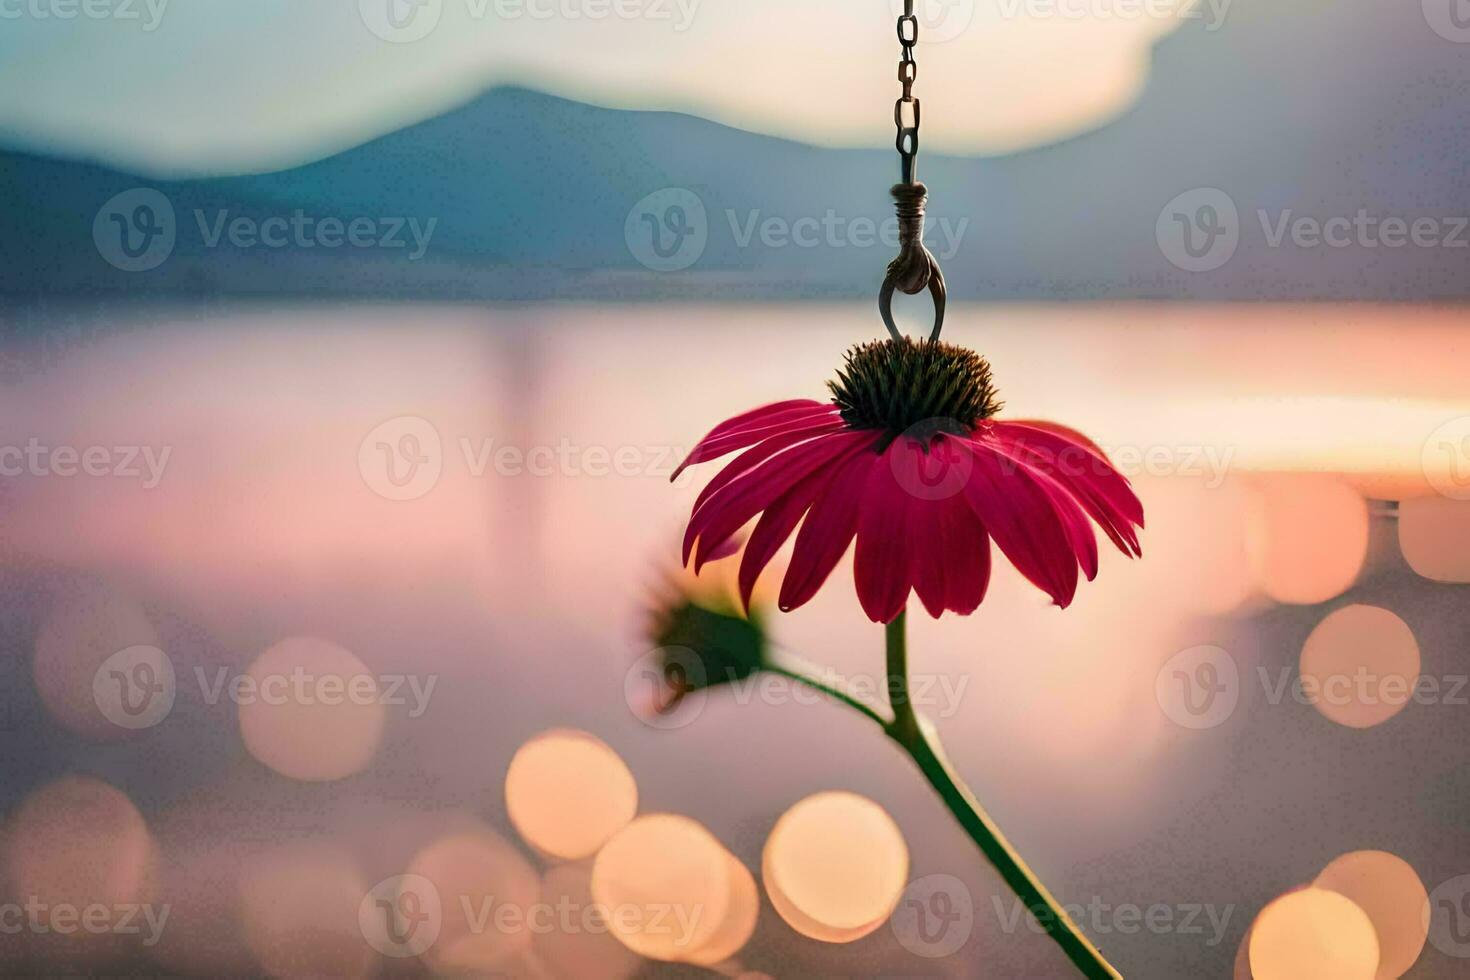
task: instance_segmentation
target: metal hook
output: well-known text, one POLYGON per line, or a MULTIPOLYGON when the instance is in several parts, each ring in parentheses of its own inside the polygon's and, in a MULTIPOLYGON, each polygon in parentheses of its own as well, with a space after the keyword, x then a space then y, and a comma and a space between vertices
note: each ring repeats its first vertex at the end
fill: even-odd
MULTIPOLYGON (((928 281, 928 290, 933 300, 935 311, 934 324, 929 338, 930 342, 937 342, 940 336, 944 320, 946 304, 946 287, 942 272, 935 263, 928 281)), ((896 341, 903 340, 903 335, 898 329, 894 320, 891 307, 893 296, 896 287, 897 271, 891 269, 882 284, 878 303, 881 317, 892 338, 896 341)))

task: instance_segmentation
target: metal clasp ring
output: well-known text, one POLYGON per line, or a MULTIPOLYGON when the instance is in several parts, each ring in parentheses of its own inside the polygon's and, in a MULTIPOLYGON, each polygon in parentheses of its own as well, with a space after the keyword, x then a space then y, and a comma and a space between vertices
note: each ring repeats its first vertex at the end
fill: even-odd
MULTIPOLYGON (((941 334, 946 308, 946 287, 943 275, 937 264, 933 264, 928 283, 928 290, 933 300, 935 311, 934 324, 929 338, 930 342, 937 342, 941 334)), ((895 287, 896 273, 890 272, 885 278, 881 288, 878 303, 881 317, 888 331, 894 340, 902 340, 903 336, 897 327, 893 317, 891 306, 895 287)))

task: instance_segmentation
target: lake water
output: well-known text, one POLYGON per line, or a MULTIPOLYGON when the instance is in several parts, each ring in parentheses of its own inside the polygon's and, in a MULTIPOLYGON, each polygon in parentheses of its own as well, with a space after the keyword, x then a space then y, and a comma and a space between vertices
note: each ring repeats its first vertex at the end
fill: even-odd
MULTIPOLYGON (((94 774, 117 785, 145 816, 166 866, 247 841, 268 851, 301 839, 344 858, 370 884, 423 839, 425 815, 472 813, 509 836, 501 783, 511 753, 538 730, 586 728, 617 748, 639 781, 640 809, 694 815, 757 873, 764 836, 784 808, 817 789, 848 788, 881 802, 906 833, 913 875, 957 874, 974 904, 973 936, 956 955, 916 958, 887 927, 848 947, 801 940, 766 905, 742 963, 777 976, 817 972, 1064 977, 1068 968, 1046 940, 1015 920, 1004 890, 908 765, 860 716, 779 694, 711 696, 690 723, 669 731, 646 726, 628 706, 628 678, 649 650, 639 628, 709 466, 668 483, 675 462, 715 422, 769 400, 822 396, 845 347, 883 330, 868 306, 316 307, 9 312, 0 365, 0 543, 10 764, 0 794, 9 804, 64 773, 94 774), (212 677, 244 673, 263 651, 291 636, 330 640, 378 674, 437 680, 427 704, 392 704, 354 774, 335 782, 292 781, 266 769, 236 706, 210 694, 212 677), (168 718, 133 734, 98 725, 91 683, 100 658, 135 643, 166 650, 178 681, 168 718)), ((913 616, 913 669, 932 680, 932 705, 953 757, 1010 836, 1063 901, 1176 909, 1175 927, 1126 931, 1112 911, 1082 921, 1131 979, 1226 974, 1255 911, 1345 851, 1376 846, 1406 858, 1429 886, 1470 871, 1462 758, 1470 712, 1417 704, 1371 731, 1342 727, 1261 682, 1295 666, 1306 636, 1328 611, 1353 602, 1389 607, 1413 629, 1427 673, 1454 673, 1470 626, 1464 587, 1425 579, 1400 554, 1392 502, 1470 488, 1469 314, 1458 308, 1087 305, 953 308, 945 335, 990 357, 1008 416, 1053 418, 1091 434, 1134 480, 1149 515, 1142 562, 1113 555, 1065 613, 999 563, 989 598, 973 618, 913 616), (1239 705, 1207 727, 1182 725, 1167 704, 1168 666, 1182 650, 1218 646, 1239 671, 1239 705), (1227 918, 1217 935, 1178 928, 1179 907, 1208 905, 1227 918)), ((844 563, 812 604, 771 624, 780 646, 877 685, 883 632, 860 615, 844 563)), ((177 898, 176 916, 219 941, 190 944, 190 930, 126 957, 187 970, 250 968, 249 932, 200 899, 177 898)), ((291 731, 291 757, 331 764, 363 745, 315 745, 311 725, 291 731)), ((1456 963, 1429 949, 1411 978, 1449 977, 1456 963)), ((239 869, 223 865, 206 878, 228 892, 239 869)))

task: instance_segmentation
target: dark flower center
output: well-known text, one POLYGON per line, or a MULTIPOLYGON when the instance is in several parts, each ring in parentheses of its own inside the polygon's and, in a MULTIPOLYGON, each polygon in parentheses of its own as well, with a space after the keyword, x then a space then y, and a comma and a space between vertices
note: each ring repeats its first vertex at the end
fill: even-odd
POLYGON ((854 429, 883 429, 894 435, 907 433, 921 439, 941 431, 972 431, 981 420, 991 417, 1000 409, 989 363, 972 350, 937 341, 904 339, 864 343, 850 348, 836 380, 828 382, 833 399, 846 423, 854 429))

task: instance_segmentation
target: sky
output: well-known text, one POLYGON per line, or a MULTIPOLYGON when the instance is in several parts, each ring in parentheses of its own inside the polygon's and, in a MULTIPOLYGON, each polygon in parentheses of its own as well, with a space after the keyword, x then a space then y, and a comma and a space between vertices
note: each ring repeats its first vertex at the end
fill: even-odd
MULTIPOLYGON (((497 84, 519 84, 607 107, 684 110, 747 130, 828 146, 889 146, 899 50, 895 30, 896 0, 459 0, 0 0, 0 139, 8 145, 91 159, 159 175, 259 172, 296 166, 446 110, 497 84)), ((925 149, 968 154, 1004 153, 1059 140, 1102 124, 1128 109, 1146 84, 1151 46, 1184 23, 1212 31, 1228 16, 1231 0, 918 0, 921 35, 916 93, 923 102, 925 149)))

